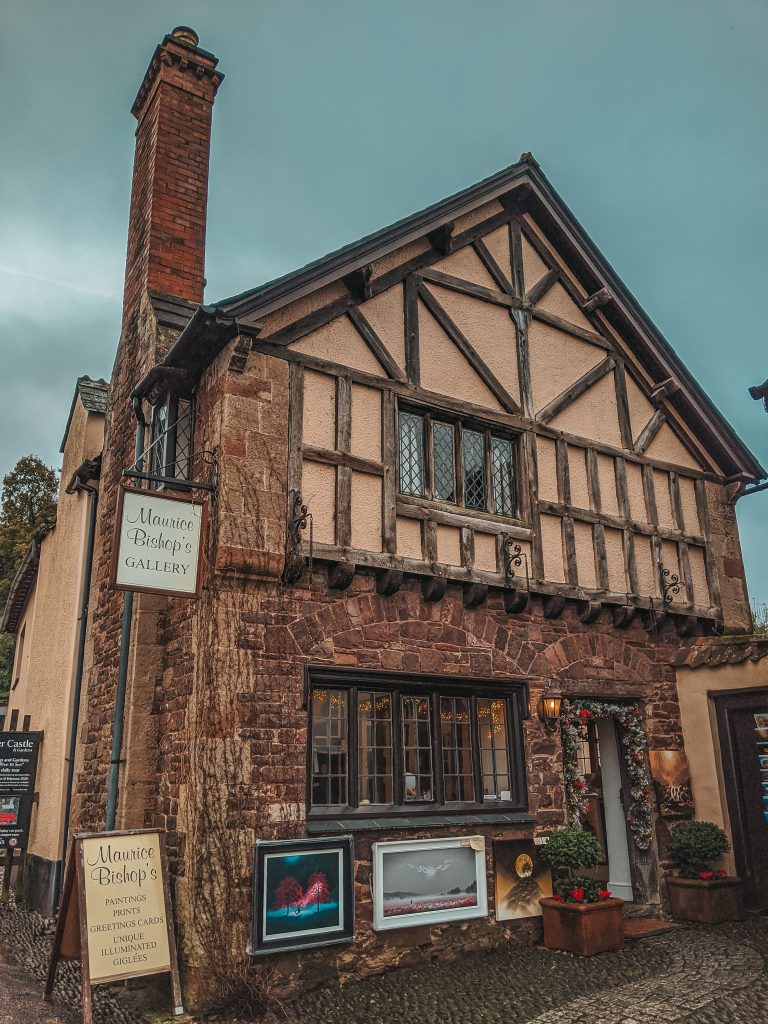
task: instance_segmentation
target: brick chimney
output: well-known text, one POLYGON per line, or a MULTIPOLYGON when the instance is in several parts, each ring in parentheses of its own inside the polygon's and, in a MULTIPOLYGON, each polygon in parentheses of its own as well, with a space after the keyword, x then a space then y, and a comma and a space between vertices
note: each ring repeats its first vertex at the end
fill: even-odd
POLYGON ((216 71, 217 58, 198 47, 199 38, 194 31, 181 25, 168 34, 156 49, 131 110, 138 122, 130 210, 123 313, 124 329, 137 313, 145 290, 157 291, 195 302, 202 302, 204 286, 204 255, 212 105, 223 75, 216 71))

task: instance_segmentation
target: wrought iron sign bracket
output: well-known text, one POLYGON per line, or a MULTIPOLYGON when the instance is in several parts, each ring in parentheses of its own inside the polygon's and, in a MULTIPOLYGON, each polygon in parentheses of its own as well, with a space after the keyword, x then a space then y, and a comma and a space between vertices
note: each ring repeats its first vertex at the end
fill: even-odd
POLYGON ((662 592, 663 604, 670 605, 673 601, 673 595, 679 594, 681 588, 680 579, 678 574, 673 574, 670 570, 665 568, 662 562, 659 562, 660 581, 662 592))
POLYGON ((523 552, 520 543, 516 542, 512 536, 505 536, 503 543, 503 559, 505 576, 509 582, 515 578, 517 569, 524 563, 525 569, 526 590, 530 590, 529 568, 527 554, 523 552))

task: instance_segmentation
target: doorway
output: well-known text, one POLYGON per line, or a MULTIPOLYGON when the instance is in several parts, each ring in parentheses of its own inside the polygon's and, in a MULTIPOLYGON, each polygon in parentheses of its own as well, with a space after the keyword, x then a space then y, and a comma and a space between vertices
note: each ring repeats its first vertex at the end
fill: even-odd
POLYGON ((634 899, 625 809, 620 750, 617 724, 611 717, 589 721, 580 731, 580 746, 578 752, 579 770, 588 787, 589 801, 583 825, 597 836, 603 852, 602 861, 595 873, 614 896, 629 902, 634 899))
POLYGON ((725 789, 737 872, 744 882, 745 905, 755 910, 768 910, 768 688, 713 695, 716 710, 725 789))

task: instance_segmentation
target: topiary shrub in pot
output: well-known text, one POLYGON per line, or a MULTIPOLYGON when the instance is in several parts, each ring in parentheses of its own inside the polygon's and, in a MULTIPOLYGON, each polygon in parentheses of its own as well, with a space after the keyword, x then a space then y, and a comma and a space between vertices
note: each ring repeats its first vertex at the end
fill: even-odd
POLYGON ((676 919, 715 924, 730 920, 742 920, 744 915, 741 879, 728 877, 726 871, 719 866, 730 847, 724 830, 712 822, 690 821, 678 825, 672 830, 669 846, 670 860, 679 875, 667 877, 672 914, 676 919))
POLYGON ((544 928, 544 941, 547 948, 565 950, 584 956, 624 948, 623 922, 623 901, 613 897, 600 881, 582 873, 600 864, 601 849, 597 838, 590 832, 569 827, 554 831, 542 848, 542 857, 553 869, 553 897, 540 899, 544 928))

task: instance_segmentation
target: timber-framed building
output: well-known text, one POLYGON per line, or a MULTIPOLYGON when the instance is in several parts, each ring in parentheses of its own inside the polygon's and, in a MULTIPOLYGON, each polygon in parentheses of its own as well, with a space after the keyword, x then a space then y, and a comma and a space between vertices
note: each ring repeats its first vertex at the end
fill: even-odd
MULTIPOLYGON (((243 959, 248 930, 252 842, 259 838, 355 835, 356 943, 275 958, 291 985, 308 985, 531 937, 536 920, 500 923, 494 901, 494 843, 543 836, 568 816, 561 740, 530 711, 549 687, 569 698, 637 706, 649 753, 684 750, 674 664, 695 639, 749 628, 749 609, 734 510, 741 488, 766 475, 587 236, 530 154, 498 174, 292 274, 213 305, 203 305, 205 224, 211 113, 221 74, 190 30, 176 30, 157 48, 132 110, 138 121, 122 334, 111 385, 102 468, 86 704, 82 712, 75 814, 78 828, 103 826, 124 598, 108 586, 118 486, 133 464, 136 418, 147 425, 144 464, 157 477, 211 482, 203 594, 198 602, 141 594, 133 604, 117 826, 166 828, 185 968, 204 982, 217 955, 243 959), (486 920, 384 934, 371 928, 371 843, 389 839, 479 835, 485 836, 490 907, 486 920)), ((624 850, 623 893, 640 911, 662 905, 666 825, 652 792, 648 792, 649 841, 638 846, 617 802, 599 823, 624 850)), ((621 734, 584 731, 581 771, 598 786, 598 754, 618 765, 621 734)))

